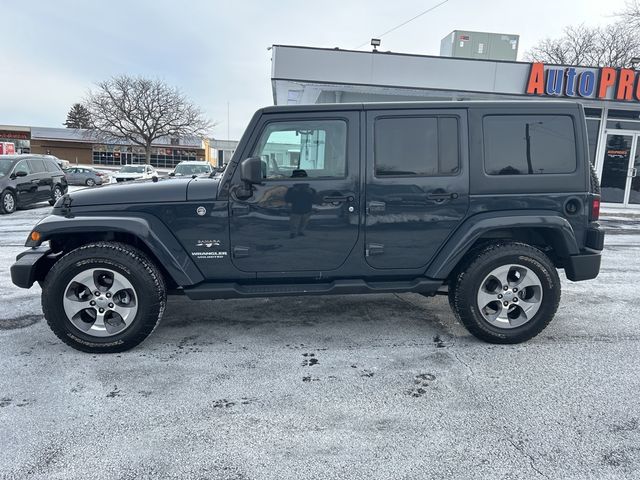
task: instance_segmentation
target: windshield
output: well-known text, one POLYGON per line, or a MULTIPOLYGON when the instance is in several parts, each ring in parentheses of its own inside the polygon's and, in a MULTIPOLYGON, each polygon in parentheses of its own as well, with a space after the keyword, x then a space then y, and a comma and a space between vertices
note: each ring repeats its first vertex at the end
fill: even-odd
POLYGON ((144 173, 146 167, 142 166, 137 166, 127 165, 129 166, 124 166, 121 170, 122 173, 144 173))
POLYGON ((6 175, 10 172, 14 162, 13 160, 5 159, 0 159, 0 176, 2 176, 6 175))
POLYGON ((180 175, 194 175, 206 173, 210 173, 212 169, 209 164, 197 165, 182 164, 175 167, 175 174, 180 175))

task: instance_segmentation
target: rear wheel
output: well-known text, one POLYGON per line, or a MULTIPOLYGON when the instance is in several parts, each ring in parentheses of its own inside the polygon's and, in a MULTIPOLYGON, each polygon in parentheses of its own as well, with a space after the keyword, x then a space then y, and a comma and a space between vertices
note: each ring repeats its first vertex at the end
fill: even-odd
POLYGON ((96 185, 95 179, 89 178, 85 181, 86 186, 91 187, 96 185))
POLYGON ((83 246, 67 254, 54 265, 45 280, 42 291, 42 304, 45 317, 53 332, 64 342, 78 350, 94 353, 108 353, 125 351, 139 344, 151 333, 160 321, 166 305, 166 294, 164 282, 158 269, 144 253, 129 245, 113 242, 100 242, 83 246))
POLYGON ((53 190, 52 193, 52 197, 50 201, 49 199, 49 203, 52 207, 55 204, 58 199, 62 197, 64 193, 62 189, 59 185, 56 185, 53 190))
POLYGON ((559 304, 561 289, 557 270, 547 256, 539 250, 529 245, 513 242, 506 242, 486 246, 475 253, 459 271, 452 283, 449 293, 451 305, 458 318, 473 335, 480 339, 493 343, 518 343, 531 339, 542 331, 552 319, 559 304))
POLYGON ((15 194, 9 190, 4 190, 0 196, 0 209, 1 213, 8 214, 14 213, 17 208, 17 200, 15 194))

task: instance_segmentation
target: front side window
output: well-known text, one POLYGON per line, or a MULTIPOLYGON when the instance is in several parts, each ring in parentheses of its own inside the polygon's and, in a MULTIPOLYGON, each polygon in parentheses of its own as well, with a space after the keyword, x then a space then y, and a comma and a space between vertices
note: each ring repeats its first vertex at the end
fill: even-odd
POLYGON ((483 118, 484 142, 484 165, 486 173, 490 175, 561 174, 573 173, 577 167, 575 135, 573 122, 571 116, 553 115, 490 115, 483 118))
POLYGON ((28 175, 32 173, 28 163, 26 160, 19 161, 15 168, 14 173, 15 174, 19 172, 23 172, 28 175))
POLYGON ((389 117, 379 119, 375 122, 374 143, 374 151, 375 173, 376 177, 391 176, 435 176, 456 175, 459 171, 459 139, 457 117, 389 117))
POLYGON ((346 150, 347 128, 346 122, 342 120, 320 120, 310 121, 275 122, 267 125, 252 155, 262 158, 262 170, 263 178, 268 179, 297 178, 303 177, 312 178, 343 178, 346 174, 346 150))

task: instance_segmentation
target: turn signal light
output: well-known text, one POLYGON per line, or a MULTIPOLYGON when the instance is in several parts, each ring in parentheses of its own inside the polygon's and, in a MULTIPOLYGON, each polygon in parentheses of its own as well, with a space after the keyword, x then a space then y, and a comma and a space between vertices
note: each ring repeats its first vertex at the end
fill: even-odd
POLYGON ((30 234, 30 238, 33 242, 37 242, 40 240, 41 236, 41 234, 40 233, 36 231, 32 231, 30 234))
POLYGON ((596 198, 592 198, 591 209, 591 220, 594 221, 599 219, 600 211, 600 198, 598 197, 594 197, 596 198))

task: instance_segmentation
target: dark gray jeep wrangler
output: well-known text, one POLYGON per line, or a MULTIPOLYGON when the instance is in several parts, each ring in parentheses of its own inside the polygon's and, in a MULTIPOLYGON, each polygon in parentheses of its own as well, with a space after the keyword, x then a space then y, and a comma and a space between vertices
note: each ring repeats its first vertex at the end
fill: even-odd
POLYGON ((478 338, 495 343, 520 343, 540 333, 554 316, 560 299, 559 268, 574 282, 597 277, 605 235, 598 224, 599 190, 590 166, 583 107, 573 102, 481 102, 346 104, 270 107, 257 111, 224 174, 110 186, 67 194, 55 204, 52 214, 36 225, 25 243, 30 249, 19 256, 11 271, 14 284, 26 288, 41 283, 43 312, 55 335, 72 347, 89 352, 118 352, 134 347, 152 332, 162 316, 168 294, 183 294, 192 299, 395 292, 416 292, 426 295, 447 294, 456 317, 478 338))

